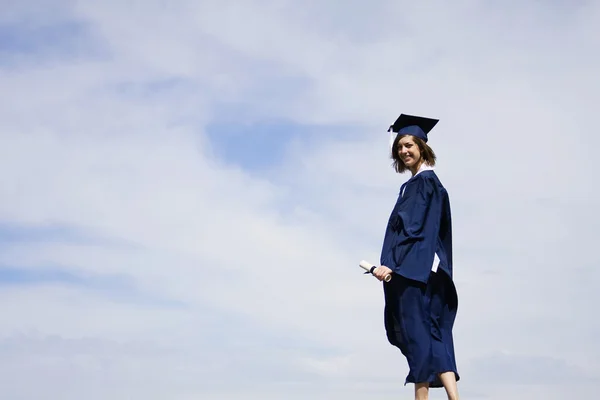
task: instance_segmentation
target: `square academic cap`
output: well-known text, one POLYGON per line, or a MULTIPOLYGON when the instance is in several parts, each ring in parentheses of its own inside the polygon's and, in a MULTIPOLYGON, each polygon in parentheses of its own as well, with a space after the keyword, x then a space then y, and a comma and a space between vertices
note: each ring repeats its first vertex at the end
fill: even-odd
POLYGON ((398 134, 409 134, 420 138, 426 142, 428 141, 427 135, 439 121, 439 119, 434 119, 423 117, 404 114, 401 114, 395 122, 394 124, 389 127, 388 132, 392 131, 398 134))

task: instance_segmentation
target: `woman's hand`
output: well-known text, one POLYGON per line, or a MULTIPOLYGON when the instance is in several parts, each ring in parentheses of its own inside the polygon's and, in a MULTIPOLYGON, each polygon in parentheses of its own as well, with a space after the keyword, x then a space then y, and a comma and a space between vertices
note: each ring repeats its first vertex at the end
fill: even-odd
POLYGON ((385 277, 386 276, 392 274, 393 271, 387 267, 382 265, 378 267, 373 271, 373 275, 382 282, 385 277))

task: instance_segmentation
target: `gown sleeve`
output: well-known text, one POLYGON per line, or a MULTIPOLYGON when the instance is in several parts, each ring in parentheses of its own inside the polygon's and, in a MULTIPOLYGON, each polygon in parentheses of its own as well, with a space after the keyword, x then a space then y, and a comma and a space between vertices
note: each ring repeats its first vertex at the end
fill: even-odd
MULTIPOLYGON (((427 240, 427 236, 426 221, 434 206, 433 195, 433 186, 431 182, 423 177, 419 177, 406 185, 404 192, 398 201, 389 221, 384 241, 384 250, 382 254, 382 265, 386 265, 396 273, 400 273, 401 268, 406 272, 402 275, 411 274, 410 270, 419 270, 423 260, 415 246, 427 240)), ((431 269, 430 265, 427 270, 431 269)))

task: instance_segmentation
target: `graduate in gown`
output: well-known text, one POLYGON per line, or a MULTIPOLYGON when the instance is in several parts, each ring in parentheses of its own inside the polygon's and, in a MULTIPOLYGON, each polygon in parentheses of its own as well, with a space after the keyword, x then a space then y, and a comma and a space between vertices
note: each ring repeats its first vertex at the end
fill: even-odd
POLYGON ((390 282, 383 282, 385 300, 384 325, 389 342, 400 350, 406 358, 409 368, 405 383, 415 383, 415 400, 427 399, 429 388, 444 387, 450 400, 458 400, 457 382, 460 378, 456 366, 452 331, 458 307, 458 297, 453 281, 451 212, 448 193, 434 171, 436 156, 427 143, 429 133, 439 120, 402 114, 390 129, 392 133, 392 156, 396 172, 401 173, 409 171, 413 176, 401 186, 397 201, 392 211, 386 228, 379 267, 372 272, 380 281, 388 274, 393 274, 390 282))

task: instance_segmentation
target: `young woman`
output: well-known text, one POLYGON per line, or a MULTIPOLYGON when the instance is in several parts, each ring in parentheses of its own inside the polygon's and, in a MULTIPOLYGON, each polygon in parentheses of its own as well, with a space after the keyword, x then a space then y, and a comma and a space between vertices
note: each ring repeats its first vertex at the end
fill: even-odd
POLYGON ((390 216, 385 233, 380 263, 373 273, 380 280, 392 273, 392 281, 383 284, 385 298, 384 325, 389 342, 400 350, 408 362, 409 371, 404 384, 415 383, 415 400, 427 400, 429 388, 445 388, 449 400, 459 400, 457 382, 460 378, 456 366, 452 331, 458 307, 458 296, 453 282, 451 213, 448 193, 434 172, 436 157, 434 152, 427 144, 429 131, 437 124, 438 120, 402 114, 390 129, 396 135, 392 143, 392 155, 394 168, 399 174, 409 170, 413 176, 401 186, 399 196, 390 216))

